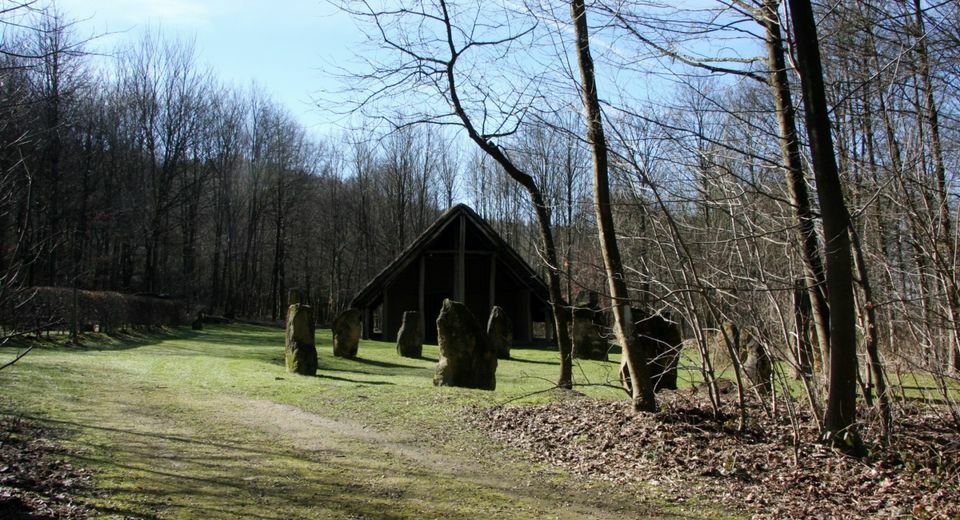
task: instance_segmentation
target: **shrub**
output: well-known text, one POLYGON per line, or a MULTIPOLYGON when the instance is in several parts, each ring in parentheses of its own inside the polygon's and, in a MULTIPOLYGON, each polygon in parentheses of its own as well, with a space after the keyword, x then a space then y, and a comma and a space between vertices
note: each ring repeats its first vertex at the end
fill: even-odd
MULTIPOLYGON (((171 299, 106 291, 96 291, 78 290, 77 296, 78 327, 82 330, 91 330, 97 324, 103 332, 109 332, 128 327, 153 327, 183 323, 183 309, 180 301, 171 299)), ((21 296, 0 313, 0 323, 6 328, 20 331, 62 329, 69 328, 73 310, 73 289, 61 287, 37 287, 23 291, 21 296)))

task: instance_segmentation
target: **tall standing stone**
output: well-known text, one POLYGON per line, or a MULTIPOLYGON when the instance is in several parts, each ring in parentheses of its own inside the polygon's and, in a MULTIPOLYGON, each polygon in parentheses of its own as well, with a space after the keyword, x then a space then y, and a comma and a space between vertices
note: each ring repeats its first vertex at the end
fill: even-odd
POLYGON ((763 393, 768 393, 771 388, 772 362, 767 350, 756 338, 753 334, 746 330, 741 330, 739 339, 740 343, 738 350, 742 364, 743 371, 747 378, 753 385, 756 389, 763 393))
POLYGON ((298 303, 289 305, 286 320, 286 340, 285 351, 286 365, 288 372, 304 375, 315 376, 318 368, 317 350, 315 344, 315 327, 312 309, 309 305, 298 303))
POLYGON ((422 357, 422 350, 423 334, 421 329, 419 312, 415 311, 406 311, 403 315, 403 320, 398 335, 396 348, 399 355, 403 357, 414 358, 418 358, 422 357))
POLYGON ((771 389, 772 362, 767 350, 748 329, 741 328, 729 321, 722 324, 722 330, 717 332, 716 349, 724 348, 718 354, 717 359, 725 359, 732 363, 730 356, 731 351, 736 354, 740 362, 743 373, 754 388, 765 394, 771 389))
POLYGON ((579 359, 600 360, 605 362, 608 358, 609 343, 601 333, 602 326, 599 305, 599 296, 595 291, 583 290, 577 294, 571 327, 571 333, 573 344, 573 357, 579 359))
POLYGON ((434 386, 452 386, 490 390, 494 390, 496 385, 495 373, 497 366, 497 356, 485 332, 469 309, 463 303, 445 299, 440 313, 437 319, 438 341, 440 356, 434 379, 434 386))
POLYGON ((332 324, 333 344, 333 352, 336 357, 355 358, 358 353, 358 349, 362 331, 362 315, 360 311, 356 309, 348 309, 336 317, 332 324))
POLYGON ((198 330, 203 330, 204 313, 202 311, 197 314, 195 319, 191 325, 193 330, 200 331, 198 330))
POLYGON ((489 339, 496 354, 498 359, 510 359, 510 350, 513 338, 512 328, 512 322, 504 310, 498 306, 494 306, 489 317, 487 328, 487 334, 489 339))
POLYGON ((642 350, 649 353, 647 363, 651 380, 655 391, 666 389, 677 390, 677 370, 682 344, 682 337, 679 326, 658 314, 650 315, 638 309, 633 309, 633 315, 639 319, 634 328, 634 333, 637 341, 642 350))

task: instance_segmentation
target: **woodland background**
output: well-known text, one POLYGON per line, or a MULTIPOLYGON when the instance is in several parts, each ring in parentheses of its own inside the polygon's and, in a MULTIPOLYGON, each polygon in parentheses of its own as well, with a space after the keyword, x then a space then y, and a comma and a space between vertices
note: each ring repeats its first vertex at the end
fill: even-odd
MULTIPOLYGON (((53 286, 173 297, 218 314, 277 320, 289 287, 308 291, 325 323, 346 306, 353 294, 451 204, 467 201, 535 266, 541 265, 532 209, 520 187, 454 129, 418 113, 368 102, 352 104, 343 129, 318 137, 260 88, 227 85, 201 63, 199 49, 155 31, 118 47, 110 56, 92 56, 67 12, 16 2, 4 3, 0 71, 0 302, 12 313, 28 287, 53 286)), ((784 174, 757 3, 720 3, 689 10, 652 2, 592 4, 592 38, 612 43, 598 55, 597 73, 655 85, 648 90, 610 89, 603 102, 610 143, 615 218, 632 298, 658 311, 671 311, 700 342, 723 321, 738 323, 779 353, 799 341, 792 313, 794 288, 803 275, 793 207, 784 174)), ((960 41, 958 2, 891 1, 816 3, 834 139, 844 192, 862 254, 856 281, 861 333, 868 308, 877 313, 879 343, 888 365, 947 376, 958 355, 960 304, 957 250, 960 41)), ((493 45, 462 70, 467 80, 491 77, 497 97, 470 99, 502 127, 495 144, 535 177, 548 200, 568 302, 583 288, 604 291, 592 198, 590 150, 584 140, 575 74, 564 57, 567 35, 552 22, 568 15, 561 7, 497 5, 497 14, 531 30, 515 32, 509 56, 493 45)), ((358 100, 366 100, 361 83, 371 75, 347 74, 358 100)), ((466 2, 464 11, 484 9, 466 2)), ((320 98, 320 109, 336 110, 320 98)))

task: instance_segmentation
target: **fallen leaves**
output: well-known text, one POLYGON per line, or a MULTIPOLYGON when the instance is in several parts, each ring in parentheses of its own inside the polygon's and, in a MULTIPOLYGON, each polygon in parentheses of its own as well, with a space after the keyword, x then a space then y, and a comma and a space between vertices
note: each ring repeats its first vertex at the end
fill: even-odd
MULTIPOLYGON (((947 417, 928 407, 904 407, 899 410, 895 439, 889 450, 874 450, 866 459, 852 459, 815 442, 818 434, 808 417, 801 417, 800 442, 794 446, 794 432, 787 417, 769 417, 758 405, 750 408, 750 425, 744 432, 735 431, 731 408, 722 417, 714 417, 704 398, 681 391, 658 395, 662 411, 655 416, 630 414, 627 403, 586 400, 569 400, 538 406, 508 406, 471 410, 471 421, 494 437, 528 452, 533 459, 561 466, 583 476, 616 482, 655 483, 656 490, 672 501, 684 501, 693 496, 710 499, 761 518, 916 516, 926 518, 960 518, 960 445, 947 417)), ((865 441, 875 443, 878 435, 866 420, 860 427, 865 441)))
POLYGON ((28 518, 33 520, 89 518, 92 514, 89 508, 76 502, 75 496, 78 491, 89 488, 92 478, 86 470, 76 467, 62 458, 66 453, 48 436, 49 432, 38 425, 18 417, 0 416, 0 518, 28 518))

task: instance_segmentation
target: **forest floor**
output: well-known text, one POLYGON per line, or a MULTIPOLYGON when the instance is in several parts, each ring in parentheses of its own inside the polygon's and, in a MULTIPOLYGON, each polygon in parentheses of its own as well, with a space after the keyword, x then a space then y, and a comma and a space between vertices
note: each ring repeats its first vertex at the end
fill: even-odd
MULTIPOLYGON (((286 374, 283 364, 283 330, 250 326, 217 326, 198 332, 179 329, 160 334, 121 338, 93 337, 82 348, 46 343, 0 375, 0 516, 7 518, 324 518, 711 518, 740 516, 737 510, 689 493, 680 500, 647 485, 584 477, 557 465, 533 461, 528 455, 471 424, 476 410, 509 403, 538 404, 567 400, 574 394, 549 390, 557 374, 557 353, 544 350, 514 350, 514 359, 500 362, 496 392, 433 387, 431 383, 437 350, 426 345, 423 360, 398 358, 391 343, 362 342, 359 360, 333 358, 329 331, 318 331, 320 371, 316 378, 286 374)), ((577 370, 584 392, 600 399, 621 399, 623 392, 607 385, 616 377, 616 362, 581 362, 577 370)), ((0 355, 11 358, 17 350, 7 346, 0 355)))
POLYGON ((512 406, 477 409, 475 424, 507 443, 523 450, 532 461, 552 463, 593 479, 647 485, 680 502, 689 497, 711 496, 749 512, 755 518, 887 518, 960 519, 960 441, 954 420, 943 408, 913 403, 897 405, 895 430, 889 450, 880 449, 875 419, 864 413, 859 426, 869 452, 862 458, 851 458, 818 442, 818 430, 808 414, 799 411, 798 422, 791 423, 781 404, 780 414, 772 414, 752 402, 746 427, 738 431, 736 410, 730 402, 716 418, 705 395, 684 390, 659 394, 660 413, 629 417, 627 402, 584 399, 531 406, 512 406))

